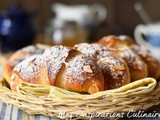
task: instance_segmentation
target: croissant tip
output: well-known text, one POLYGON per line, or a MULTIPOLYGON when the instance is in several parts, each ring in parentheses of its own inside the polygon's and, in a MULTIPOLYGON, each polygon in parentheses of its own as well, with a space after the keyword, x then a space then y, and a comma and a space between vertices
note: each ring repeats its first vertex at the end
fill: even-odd
POLYGON ((102 91, 102 86, 101 88, 98 84, 94 83, 95 84, 92 84, 89 86, 88 93, 93 94, 97 92, 102 91))

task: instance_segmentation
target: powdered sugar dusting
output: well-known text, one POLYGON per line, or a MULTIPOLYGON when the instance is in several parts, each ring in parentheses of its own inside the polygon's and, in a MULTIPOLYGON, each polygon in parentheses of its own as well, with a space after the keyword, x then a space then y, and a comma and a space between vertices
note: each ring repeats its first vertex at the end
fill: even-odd
POLYGON ((14 67, 19 63, 25 59, 33 55, 36 55, 41 54, 45 51, 44 50, 36 46, 28 46, 26 47, 21 49, 16 52, 12 55, 8 61, 9 65, 13 67, 14 67))
POLYGON ((70 90, 83 92, 87 92, 88 88, 87 87, 93 82, 98 82, 99 86, 100 84, 103 89, 103 76, 101 71, 97 65, 96 65, 95 61, 86 56, 80 52, 74 49, 62 46, 55 46, 53 47, 45 50, 45 52, 41 55, 35 55, 26 59, 16 66, 13 71, 13 74, 16 74, 25 81, 38 84, 41 76, 41 74, 39 74, 41 66, 46 68, 50 85, 54 85, 60 87, 70 90), (83 68, 85 66, 89 66, 92 71, 92 72, 85 71, 83 68))
POLYGON ((81 44, 75 45, 75 48, 84 54, 97 61, 98 66, 102 69, 103 73, 106 83, 110 85, 110 88, 116 88, 121 86, 127 83, 124 82, 129 80, 129 77, 128 68, 126 64, 121 57, 117 54, 111 49, 107 47, 99 45, 100 44, 91 44, 83 43, 81 44), (118 67, 120 68, 120 67, 125 69, 118 69, 118 67))

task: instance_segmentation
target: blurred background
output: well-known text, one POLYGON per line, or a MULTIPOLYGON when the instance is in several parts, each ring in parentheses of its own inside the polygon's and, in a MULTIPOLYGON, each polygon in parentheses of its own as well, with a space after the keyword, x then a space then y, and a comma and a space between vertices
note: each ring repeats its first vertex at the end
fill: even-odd
POLYGON ((70 46, 78 42, 92 42, 96 41, 102 37, 106 35, 113 34, 117 35, 124 34, 134 37, 134 32, 137 25, 142 24, 148 24, 158 22, 160 19, 160 9, 159 11, 160 0, 15 0, 0 0, 0 34, 1 48, 5 53, 8 49, 15 50, 33 42, 37 42, 49 44, 62 44, 70 46), (137 12, 135 8, 135 3, 137 2, 141 3, 142 6, 138 6, 137 9, 140 9, 143 5, 143 10, 137 12), (148 16, 145 15, 146 12, 148 16))

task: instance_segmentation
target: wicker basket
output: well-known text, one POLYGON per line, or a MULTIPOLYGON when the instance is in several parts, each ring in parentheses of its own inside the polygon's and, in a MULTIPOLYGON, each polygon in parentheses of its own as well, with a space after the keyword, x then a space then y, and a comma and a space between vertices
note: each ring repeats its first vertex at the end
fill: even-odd
POLYGON ((154 79, 150 78, 146 78, 129 84, 117 89, 100 92, 96 93, 92 95, 84 95, 73 92, 68 91, 63 89, 51 86, 44 86, 32 84, 27 83, 23 82, 17 88, 18 92, 14 92, 9 89, 5 83, 5 79, 1 78, 0 93, 0 99, 4 102, 8 104, 12 104, 26 112, 30 114, 42 114, 48 116, 64 119, 76 118, 83 118, 104 117, 108 117, 109 113, 119 113, 126 112, 132 110, 132 112, 140 109, 145 110, 160 103, 160 81, 159 83, 154 79))

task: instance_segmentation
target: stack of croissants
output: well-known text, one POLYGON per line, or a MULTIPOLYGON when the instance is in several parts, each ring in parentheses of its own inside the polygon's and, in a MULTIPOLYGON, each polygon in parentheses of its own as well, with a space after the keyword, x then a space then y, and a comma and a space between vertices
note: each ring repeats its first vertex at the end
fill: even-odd
POLYGON ((6 80, 10 85, 10 87, 13 91, 17 91, 17 87, 20 83, 22 81, 34 84, 53 86, 80 93, 92 94, 101 91, 118 88, 127 84, 134 81, 142 79, 147 77, 151 77, 157 79, 160 77, 160 65, 159 61, 155 59, 147 49, 136 44, 133 39, 127 36, 122 35, 118 36, 109 35, 109 36, 104 37, 97 42, 92 44, 84 43, 77 44, 73 47, 57 46, 50 47, 46 49, 36 46, 28 46, 17 51, 9 58, 4 65, 3 70, 3 75, 6 80))

